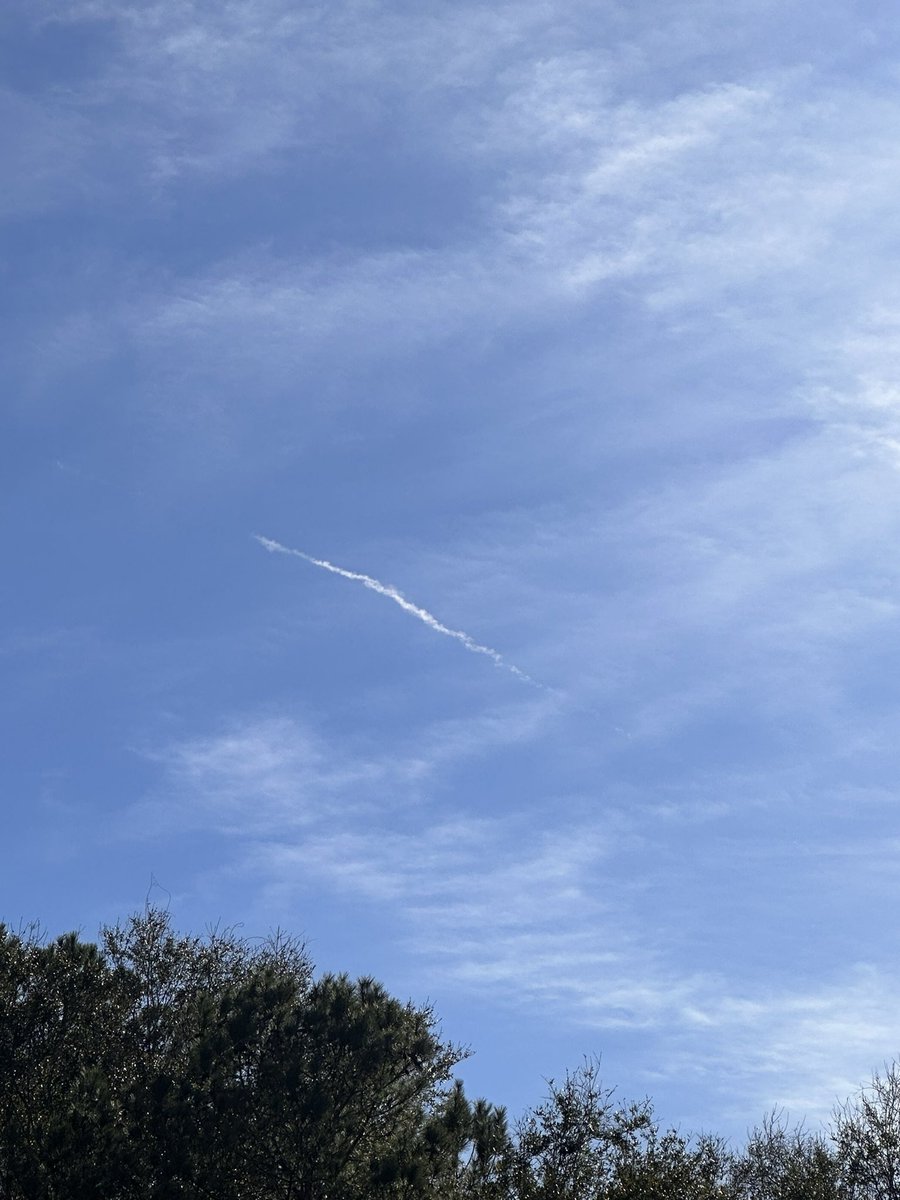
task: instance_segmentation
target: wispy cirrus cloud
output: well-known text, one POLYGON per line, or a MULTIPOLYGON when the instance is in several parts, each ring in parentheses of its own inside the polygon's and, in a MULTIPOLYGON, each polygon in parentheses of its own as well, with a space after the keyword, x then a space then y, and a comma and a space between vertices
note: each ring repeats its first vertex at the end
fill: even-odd
MULTIPOLYGON (((262 228, 256 241, 215 253, 175 278, 134 270, 139 286, 129 298, 118 287, 113 320, 108 302, 81 305, 73 337, 71 312, 45 341, 59 348, 59 371, 70 377, 74 359, 137 352, 148 382, 134 402, 165 420, 188 419, 208 427, 210 446, 245 449, 260 401, 284 424, 299 426, 314 406, 324 363, 382 363, 464 339, 472 343, 573 318, 602 322, 604 304, 638 301, 671 327, 702 321, 698 335, 760 345, 799 376, 814 373, 862 293, 884 283, 897 171, 887 130, 895 123, 891 96, 860 91, 807 65, 751 71, 739 60, 722 62, 722 77, 695 79, 689 70, 674 88, 652 89, 627 28, 596 18, 596 55, 559 29, 537 55, 533 35, 554 25, 539 5, 501 8, 489 18, 468 7, 449 25, 431 13, 409 26, 394 14, 315 7, 298 14, 279 1, 262 6, 241 3, 216 13, 201 5, 118 6, 92 2, 76 9, 85 18, 113 23, 119 33, 104 73, 82 86, 84 112, 103 113, 98 96, 109 97, 109 120, 135 120, 144 138, 155 127, 160 179, 273 170, 292 176, 291 154, 305 137, 370 137, 363 109, 333 102, 358 91, 364 78, 381 97, 389 79, 396 95, 428 95, 429 144, 434 145, 434 121, 447 130, 440 159, 464 197, 467 220, 421 245, 413 236, 308 254, 278 245, 278 230, 262 228), (782 338, 787 318, 807 336, 782 338), (625 57, 603 50, 607 31, 625 57), (424 72, 421 64, 438 60, 442 69, 424 72)), ((700 21, 680 6, 665 23, 677 62, 702 46, 712 23, 727 32, 711 11, 700 21)), ((597 413, 586 403, 580 433, 589 440, 597 413)), ((576 386, 590 389, 597 363, 584 364, 576 386)), ((751 4, 737 24, 769 19, 751 4)), ((77 86, 64 103, 80 114, 77 86)))
MULTIPOLYGON (((814 981, 798 970, 761 980, 735 967, 735 951, 703 961, 682 957, 693 939, 730 937, 708 908, 720 903, 726 925, 742 876, 767 860, 772 884, 771 841, 752 832, 760 822, 774 822, 784 831, 788 816, 775 796, 753 796, 758 780, 732 780, 724 801, 719 777, 710 776, 708 803, 697 803, 697 787, 652 797, 612 793, 601 806, 596 797, 548 797, 546 803, 488 812, 455 798, 449 809, 444 801, 450 781, 463 764, 532 740, 548 716, 544 700, 532 706, 423 731, 403 752, 361 755, 324 737, 306 723, 280 717, 243 722, 224 732, 173 744, 155 756, 164 773, 155 794, 129 820, 146 838, 155 811, 160 825, 197 820, 226 837, 217 870, 230 888, 235 879, 252 880, 267 912, 305 911, 329 896, 386 924, 433 988, 502 1011, 542 1014, 582 1047, 638 1035, 645 1050, 635 1060, 631 1085, 663 1088, 693 1081, 717 1098, 723 1124, 738 1132, 776 1102, 813 1121, 826 1118, 835 1097, 846 1094, 879 1060, 896 1035, 893 973, 866 957, 870 947, 857 939, 857 957, 834 963, 814 981)), ((846 798, 821 794, 810 800, 822 831, 789 855, 797 890, 779 897, 801 929, 810 916, 800 898, 805 888, 847 896, 844 874, 871 860, 871 846, 848 858, 846 836, 828 824, 846 798)), ((802 812, 789 817, 798 832, 810 828, 802 812)), ((898 850, 881 845, 884 871, 898 850)))
POLYGON ((163 747, 140 752, 161 771, 160 786, 123 816, 120 832, 125 836, 135 831, 147 836, 173 828, 205 828, 225 835, 252 827, 259 836, 270 836, 288 826, 316 827, 336 816, 343 820, 350 814, 388 812, 420 805, 446 771, 501 750, 538 740, 558 719, 559 699, 548 692, 538 697, 463 718, 433 721, 387 749, 348 739, 338 747, 319 733, 311 722, 284 715, 263 715, 233 722, 222 732, 185 738, 163 747))
MULTIPOLYGON (((813 1123, 827 1120, 835 1101, 849 1094, 896 1041, 895 974, 865 961, 843 964, 817 983, 750 983, 711 968, 694 969, 661 950, 666 920, 657 929, 642 929, 616 875, 615 859, 641 835, 622 813, 600 835, 594 827, 562 821, 552 831, 523 838, 509 821, 457 818, 414 834, 336 831, 298 842, 258 842, 242 864, 259 878, 269 896, 303 898, 296 880, 308 880, 398 917, 415 960, 441 988, 498 1010, 529 1012, 560 1024, 577 1043, 604 1046, 619 1036, 639 1036, 645 1050, 632 1065, 631 1088, 699 1083, 718 1103, 718 1126, 739 1135, 766 1110, 778 1105, 813 1123)), ((703 1120, 688 1109, 679 1118, 689 1123, 703 1120)))
MULTIPOLYGON (((251 381, 282 421, 292 422, 318 403, 313 378, 336 356, 343 368, 440 350, 473 336, 508 336, 510 332, 590 314, 622 298, 646 305, 667 326, 743 347, 758 346, 796 382, 832 388, 837 379, 822 378, 822 365, 864 296, 893 288, 884 253, 891 236, 890 204, 898 182, 891 144, 879 132, 893 123, 888 99, 873 101, 884 115, 873 124, 870 105, 854 94, 845 105, 812 92, 796 73, 700 88, 663 101, 623 102, 609 95, 601 73, 562 57, 507 78, 509 104, 499 104, 488 143, 500 146, 520 127, 520 151, 509 151, 502 189, 485 175, 478 219, 435 246, 367 247, 324 257, 273 254, 263 245, 224 257, 160 288, 143 278, 141 296, 118 304, 118 340, 136 347, 151 377, 179 362, 210 418, 219 412, 236 424, 235 445, 247 444, 237 432, 253 424, 246 398, 251 381), (296 403, 297 378, 307 383, 303 404, 296 403), (782 337, 787 321, 804 336, 782 337)), ((809 413, 798 387, 772 400, 769 413, 809 413)), ((579 389, 590 389, 599 364, 581 358, 582 371, 562 367, 579 389)), ((580 421, 587 440, 596 424, 596 411, 586 402, 580 421)), ((703 422, 711 415, 687 406, 680 419, 703 422)), ((78 340, 83 349, 93 344, 83 316, 78 340)), ((108 318, 103 314, 103 341, 109 342, 108 318)))

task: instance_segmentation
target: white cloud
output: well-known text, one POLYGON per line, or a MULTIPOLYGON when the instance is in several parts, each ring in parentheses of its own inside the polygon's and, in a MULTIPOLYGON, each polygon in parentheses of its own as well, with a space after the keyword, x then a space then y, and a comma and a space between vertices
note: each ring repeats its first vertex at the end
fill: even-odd
POLYGON ((558 714, 560 698, 544 695, 470 718, 436 721, 387 749, 355 744, 351 738, 338 745, 325 741, 311 723, 286 716, 262 716, 237 722, 221 733, 194 737, 142 753, 162 770, 161 783, 148 798, 123 814, 121 832, 127 836, 168 831, 174 828, 202 828, 221 833, 248 832, 263 838, 290 828, 327 826, 332 819, 372 818, 373 813, 418 806, 435 782, 448 768, 539 736, 558 714))
MULTIPOLYGON (((761 781, 706 779, 706 800, 695 787, 578 798, 548 797, 544 804, 481 812, 456 800, 449 810, 442 796, 454 769, 499 748, 531 740, 554 712, 543 698, 477 719, 436 725, 376 756, 335 745, 296 720, 273 718, 238 723, 227 732, 174 745, 156 756, 165 778, 143 808, 129 816, 130 834, 144 836, 153 822, 218 830, 232 838, 219 869, 251 882, 279 912, 304 907, 304 896, 335 896, 379 914, 402 936, 404 951, 439 988, 499 1009, 544 1014, 558 1026, 597 1040, 640 1034, 645 1048, 635 1067, 635 1084, 698 1079, 721 1106, 724 1121, 748 1122, 776 1103, 814 1121, 826 1118, 835 1097, 845 1095, 894 1044, 899 1030, 893 1000, 898 982, 887 969, 853 960, 820 971, 820 982, 747 980, 732 964, 682 960, 683 949, 697 938, 719 939, 729 918, 701 909, 704 929, 692 925, 689 877, 669 878, 674 869, 708 875, 718 853, 736 856, 727 871, 729 892, 741 893, 743 873, 759 869, 754 849, 709 839, 715 829, 742 842, 760 817, 749 800, 761 781), (694 829, 706 839, 679 868, 676 839, 694 829)), ((788 857, 799 887, 819 887, 847 896, 841 872, 858 872, 869 851, 837 842, 826 816, 847 797, 823 794, 810 799, 823 832, 788 857)), ((755 808, 759 815, 775 805, 770 781, 755 808)), ((792 917, 801 930, 807 917, 798 910, 792 917)), ((745 924, 733 934, 753 940, 745 924)))
MULTIPOLYGON (((125 337, 139 346, 151 374, 164 363, 201 390, 217 391, 216 405, 249 421, 261 404, 286 405, 280 394, 306 384, 303 408, 316 405, 314 379, 336 355, 342 364, 403 358, 461 337, 481 337, 538 321, 551 324, 567 311, 585 311, 624 292, 658 310, 672 327, 702 319, 706 337, 731 337, 781 361, 799 378, 819 373, 823 354, 865 291, 891 283, 884 250, 891 237, 888 210, 897 185, 894 154, 879 131, 894 123, 889 103, 809 98, 802 78, 795 76, 711 86, 654 104, 608 98, 599 70, 592 75, 577 59, 541 61, 528 69, 536 78, 512 76, 487 147, 511 145, 503 176, 483 174, 482 214, 465 242, 456 235, 436 249, 371 250, 312 258, 275 255, 262 248, 154 289, 142 278, 141 295, 122 307, 125 337)), ((808 403, 796 392, 771 404, 790 414, 809 412, 808 403)), ((466 112, 479 113, 478 98, 469 96, 466 112)))
POLYGON ((750 1122, 775 1104, 814 1122, 826 1120, 836 1099, 846 1096, 897 1041, 900 1030, 894 1000, 898 979, 876 967, 846 965, 816 986, 742 985, 721 973, 684 966, 662 953, 656 937, 640 929, 612 878, 600 887, 629 833, 622 823, 599 836, 594 829, 562 824, 551 834, 526 837, 508 821, 459 819, 410 835, 340 833, 294 843, 260 844, 251 856, 251 865, 268 888, 290 893, 300 878, 386 907, 409 928, 409 949, 421 972, 477 1002, 536 1013, 604 1042, 621 1033, 641 1033, 646 1048, 633 1087, 645 1082, 702 1080, 721 1105, 723 1121, 750 1122))
POLYGON ((610 897, 617 885, 597 889, 624 833, 618 830, 599 837, 593 830, 569 826, 529 839, 503 822, 457 820, 414 835, 340 833, 295 843, 259 845, 251 863, 269 888, 290 889, 296 879, 311 879, 337 892, 389 907, 411 929, 409 946, 420 971, 480 1003, 529 1011, 605 1042, 621 1033, 642 1033, 647 1051, 632 1082, 703 1080, 722 1106, 723 1121, 748 1122, 776 1104, 814 1122, 826 1119, 836 1098, 847 1095, 895 1042, 900 1032, 893 1000, 898 980, 871 967, 849 967, 815 987, 737 986, 723 974, 680 967, 661 954, 655 938, 641 937, 627 908, 610 897))
POLYGON ((704 994, 700 990, 683 1014, 683 1045, 674 1039, 659 1076, 712 1077, 723 1104, 723 1116, 749 1119, 775 1107, 786 1109, 795 1120, 806 1119, 811 1123, 827 1123, 836 1103, 844 1101, 900 1043, 900 1024, 897 1019, 895 997, 899 979, 891 972, 863 964, 844 968, 835 978, 815 988, 773 991, 760 987, 745 996, 730 995, 720 980, 704 994), (691 1036, 690 1023, 696 1024, 696 1036, 691 1036))

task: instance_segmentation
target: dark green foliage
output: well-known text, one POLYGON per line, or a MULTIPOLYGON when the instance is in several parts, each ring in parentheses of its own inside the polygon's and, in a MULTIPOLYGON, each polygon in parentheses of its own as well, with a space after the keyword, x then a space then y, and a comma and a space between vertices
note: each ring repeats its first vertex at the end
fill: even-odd
POLYGON ((47 944, 33 930, 17 934, 0 925, 0 1200, 442 1200, 900 1200, 900 1068, 893 1064, 836 1113, 831 1136, 812 1135, 772 1114, 735 1153, 714 1136, 690 1137, 659 1127, 649 1102, 623 1103, 601 1081, 596 1061, 550 1085, 548 1097, 521 1118, 510 1135, 504 1110, 481 1099, 471 1103, 451 1073, 464 1054, 441 1038, 432 1009, 399 1002, 373 979, 314 974, 303 946, 282 936, 254 945, 226 930, 200 938, 175 934, 166 913, 150 910, 104 932, 98 946, 70 934, 47 944))
POLYGON ((111 968, 96 948, 68 935, 42 947, 34 936, 20 936, 0 927, 0 1187, 4 1196, 71 1197, 102 1193, 110 1183, 111 1166, 124 1142, 118 1099, 126 1053, 123 1033, 130 1000, 124 980, 111 968), (91 1146, 90 1154, 81 1154, 82 1146, 91 1146))
POLYGON ((713 1137, 687 1138, 675 1130, 662 1131, 652 1122, 625 1149, 618 1163, 614 1180, 608 1194, 611 1200, 715 1200, 728 1196, 727 1173, 730 1159, 722 1141, 713 1137))
POLYGON ((166 1200, 177 1197, 254 1200, 355 1200, 371 1196, 411 1195, 413 1149, 447 1106, 446 1086, 461 1052, 440 1040, 431 1010, 399 1003, 372 980, 326 976, 315 982, 303 948, 284 938, 254 947, 229 932, 198 938, 175 935, 166 914, 152 910, 104 933, 101 948, 69 935, 49 945, 0 929, 0 1199, 5 1200, 64 1200, 94 1196, 117 1200, 166 1200))
POLYGON ((764 1119, 763 1124, 751 1133, 743 1153, 735 1159, 732 1174, 732 1194, 736 1200, 834 1200, 843 1195, 840 1187, 837 1159, 824 1137, 807 1133, 802 1127, 790 1130, 782 1114, 774 1113, 764 1119))
POLYGON ((624 1105, 616 1101, 614 1091, 601 1085, 598 1064, 590 1061, 559 1085, 550 1084, 550 1097, 520 1122, 515 1159, 514 1195, 522 1200, 709 1200, 724 1196, 729 1157, 720 1141, 704 1137, 692 1142, 674 1131, 660 1132, 649 1101, 624 1105))
POLYGON ((594 1200, 608 1194, 620 1148, 649 1122, 649 1116, 640 1105, 625 1110, 616 1107, 612 1090, 601 1086, 597 1064, 588 1063, 581 1070, 570 1075, 559 1086, 550 1080, 550 1097, 522 1120, 518 1129, 515 1171, 515 1192, 525 1200, 594 1200))
POLYGON ((499 1200, 508 1194, 508 1163, 511 1147, 504 1110, 481 1100, 472 1105, 466 1098, 461 1084, 457 1081, 415 1136, 402 1174, 405 1182, 402 1195, 459 1199, 480 1197, 486 1200, 499 1200))
POLYGON ((847 1200, 900 1200, 900 1064, 890 1063, 883 1074, 876 1073, 868 1086, 862 1089, 835 1114, 834 1133, 841 1178, 847 1200))

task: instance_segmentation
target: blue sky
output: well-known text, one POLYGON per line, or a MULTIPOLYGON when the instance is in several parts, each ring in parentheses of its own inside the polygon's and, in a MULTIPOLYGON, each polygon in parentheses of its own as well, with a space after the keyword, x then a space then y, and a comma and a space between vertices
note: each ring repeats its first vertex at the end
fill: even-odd
POLYGON ((898 1047, 899 776, 900 248, 900 36, 888 5, 787 0, 462 3, 146 0, 9 0, 0 19, 2 193, 2 664, 6 835, 0 848, 0 915, 90 934, 154 896, 184 928, 239 920, 252 935, 279 925, 305 935, 319 967, 377 974, 395 993, 433 1002, 450 1036, 476 1050, 463 1072, 470 1089, 518 1111, 585 1054, 602 1053, 605 1075, 628 1095, 652 1094, 664 1119, 739 1134, 774 1104, 816 1122, 898 1047), (394 589, 441 624, 503 657, 476 653, 366 583, 265 548, 258 536, 394 589))

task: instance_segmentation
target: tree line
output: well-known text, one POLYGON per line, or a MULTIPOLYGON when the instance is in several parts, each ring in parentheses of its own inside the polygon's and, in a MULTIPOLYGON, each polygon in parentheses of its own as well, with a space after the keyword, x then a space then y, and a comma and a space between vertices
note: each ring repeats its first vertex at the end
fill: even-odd
POLYGON ((444 1039, 432 1008, 398 1001, 373 979, 326 974, 317 978, 302 943, 280 935, 256 944, 227 929, 200 936, 178 934, 164 911, 149 909, 103 932, 97 945, 70 933, 49 943, 34 930, 15 932, 0 924, 0 1200, 500 1200, 900 1200, 900 1069, 892 1065, 836 1113, 830 1132, 808 1133, 771 1114, 737 1151, 716 1135, 689 1136, 659 1126, 649 1101, 626 1103, 602 1083, 595 1061, 550 1084, 546 1098, 511 1124, 504 1109, 483 1099, 470 1100, 453 1073, 466 1051, 444 1039))

